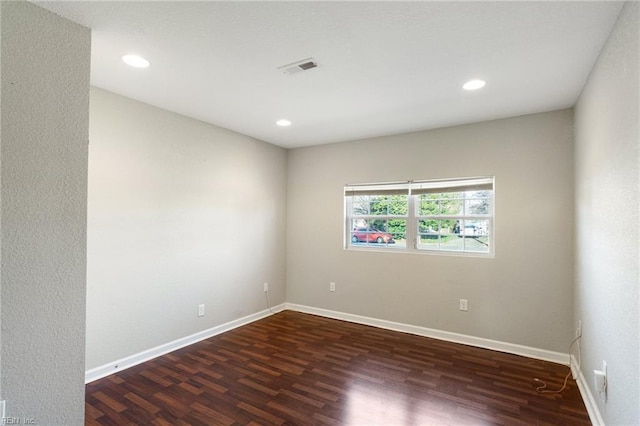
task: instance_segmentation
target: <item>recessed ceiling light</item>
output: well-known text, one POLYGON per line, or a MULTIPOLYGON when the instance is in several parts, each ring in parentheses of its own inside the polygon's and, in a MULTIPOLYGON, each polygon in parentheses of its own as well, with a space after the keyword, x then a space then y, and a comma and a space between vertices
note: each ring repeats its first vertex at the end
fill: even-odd
POLYGON ((485 81, 476 79, 477 80, 472 80, 467 82, 463 85, 463 89, 468 90, 476 90, 481 88, 485 86, 486 82, 485 81))
POLYGON ((291 121, 285 119, 281 119, 276 122, 276 123, 278 126, 285 127, 289 126, 292 124, 291 121))
POLYGON ((140 68, 145 68, 149 66, 149 61, 137 55, 136 55, 128 54, 130 55, 126 55, 122 56, 122 60, 127 64, 133 67, 140 68))

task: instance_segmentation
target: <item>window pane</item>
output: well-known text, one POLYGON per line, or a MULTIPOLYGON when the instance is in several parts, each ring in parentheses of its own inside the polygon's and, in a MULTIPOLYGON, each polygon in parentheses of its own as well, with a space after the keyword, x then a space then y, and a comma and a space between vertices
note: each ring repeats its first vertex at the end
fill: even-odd
POLYGON ((440 204, 436 194, 420 194, 419 199, 418 214, 422 216, 431 215, 439 215, 440 211, 440 204))
POLYGON ((458 232, 460 228, 459 221, 454 219, 423 219, 418 222, 419 242, 418 248, 429 250, 463 250, 463 242, 458 240, 458 232))
POLYGON ((407 196, 399 195, 392 195, 390 196, 372 196, 369 203, 370 215, 377 215, 388 216, 395 215, 407 215, 407 205, 408 201, 407 196))
POLYGON ((442 229, 441 234, 443 234, 441 238, 441 250, 456 251, 462 251, 464 248, 464 243, 460 237, 461 221, 453 219, 442 220, 442 229))
POLYGON ((368 197, 364 196, 357 197, 353 197, 351 211, 352 209, 352 215, 355 216, 369 215, 369 201, 368 197))
POLYGON ((390 219, 388 222, 388 232, 392 233, 393 239, 393 244, 398 248, 406 248, 406 219, 390 219))
POLYGON ((436 194, 423 194, 419 195, 419 201, 418 214, 422 216, 451 215, 459 215, 463 214, 462 210, 464 193, 438 193, 436 194))
POLYGON ((464 240, 465 251, 478 252, 489 252, 489 220, 465 220, 463 228, 461 230, 461 235, 464 240))
POLYGON ((489 253, 489 220, 466 220, 444 219, 422 219, 418 221, 418 227, 419 241, 418 248, 426 250, 461 251, 489 253))
POLYGON ((430 250, 439 250, 440 240, 440 220, 437 220, 420 220, 418 224, 419 242, 419 248, 430 250))
POLYGON ((488 215, 490 211, 490 200, 485 198, 480 199, 469 199, 465 200, 465 215, 488 215))
POLYGON ((446 219, 440 221, 441 227, 441 233, 444 234, 456 234, 459 229, 459 221, 454 219, 446 219))
POLYGON ((389 197, 389 215, 407 215, 408 211, 408 195, 393 195, 389 197))
POLYGON ((387 204, 385 197, 379 196, 371 196, 369 202, 369 209, 371 215, 388 215, 387 204))
MULTIPOLYGON (((463 199, 458 198, 449 197, 451 198, 446 198, 441 201, 441 215, 458 215, 462 214, 463 204, 463 199)), ((452 195, 462 195, 458 193, 453 193, 451 194, 442 194, 443 196, 452 195)))
POLYGON ((460 234, 467 237, 471 237, 488 235, 489 220, 464 220, 461 226, 460 234))
POLYGON ((419 234, 438 234, 440 227, 440 220, 434 219, 430 220, 424 219, 419 221, 419 234))
POLYGON ((465 251, 470 252, 476 252, 489 253, 489 239, 487 234, 483 236, 475 237, 464 237, 465 251))

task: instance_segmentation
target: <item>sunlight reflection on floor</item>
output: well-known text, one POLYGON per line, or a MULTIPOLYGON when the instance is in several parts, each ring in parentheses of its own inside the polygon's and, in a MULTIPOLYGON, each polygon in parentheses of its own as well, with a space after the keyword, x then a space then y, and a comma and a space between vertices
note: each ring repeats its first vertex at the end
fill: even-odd
POLYGON ((437 402, 427 399, 413 398, 394 391, 390 388, 375 384, 368 384, 358 383, 351 386, 347 395, 348 402, 342 424, 354 426, 371 425, 402 426, 407 425, 455 425, 466 424, 481 425, 490 424, 478 418, 469 417, 469 412, 461 413, 453 401, 448 407, 440 397, 437 402))

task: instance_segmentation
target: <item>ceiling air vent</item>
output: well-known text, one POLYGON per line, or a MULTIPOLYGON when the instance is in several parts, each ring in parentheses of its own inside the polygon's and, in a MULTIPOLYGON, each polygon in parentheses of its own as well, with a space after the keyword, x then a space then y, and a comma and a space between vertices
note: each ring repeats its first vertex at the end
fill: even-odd
POLYGON ((307 58, 302 60, 281 66, 276 68, 286 74, 291 75, 304 71, 318 67, 317 61, 313 58, 307 58))

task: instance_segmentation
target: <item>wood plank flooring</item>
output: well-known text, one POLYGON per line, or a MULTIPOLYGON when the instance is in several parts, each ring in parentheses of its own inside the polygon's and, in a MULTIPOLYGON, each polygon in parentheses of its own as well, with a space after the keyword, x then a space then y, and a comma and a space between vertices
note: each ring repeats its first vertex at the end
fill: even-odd
POLYGON ((555 390, 561 386, 569 367, 513 355, 289 311, 284 311, 248 325, 214 337, 86 385, 86 425, 303 425, 316 424, 345 425, 489 425, 584 425, 591 424, 575 383, 572 379, 562 394, 538 394, 534 380, 537 376, 555 390))

